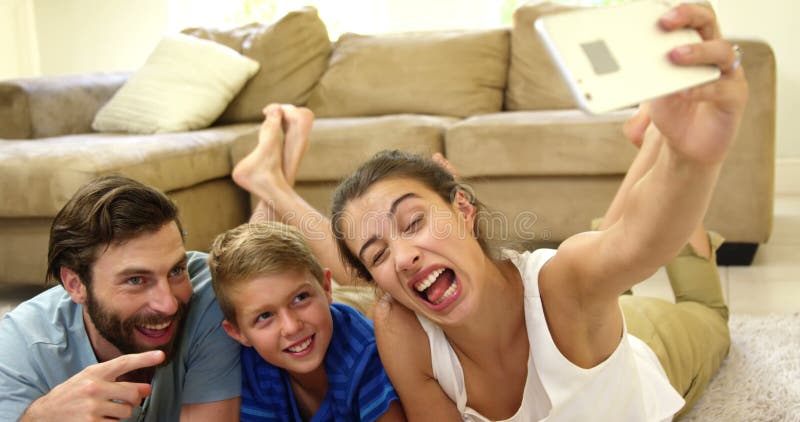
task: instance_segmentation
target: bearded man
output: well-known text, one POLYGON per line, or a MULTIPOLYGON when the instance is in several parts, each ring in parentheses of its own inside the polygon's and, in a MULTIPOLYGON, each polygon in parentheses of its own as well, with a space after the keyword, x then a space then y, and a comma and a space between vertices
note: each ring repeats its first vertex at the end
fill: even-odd
POLYGON ((238 420, 241 383, 238 344, 229 338, 221 327, 222 315, 213 294, 204 253, 184 251, 184 237, 176 206, 162 192, 124 177, 110 176, 97 179, 81 188, 55 217, 50 233, 47 278, 60 284, 25 302, 4 317, 0 327, 0 420, 84 420, 125 419, 145 421, 206 420, 238 420))

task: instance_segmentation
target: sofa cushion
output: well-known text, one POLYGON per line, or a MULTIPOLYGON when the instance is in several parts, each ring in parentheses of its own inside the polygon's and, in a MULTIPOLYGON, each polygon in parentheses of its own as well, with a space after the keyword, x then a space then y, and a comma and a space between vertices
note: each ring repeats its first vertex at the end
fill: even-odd
MULTIPOLYGON (((458 119, 452 118, 413 115, 391 115, 393 116, 352 118, 320 118, 315 120, 310 137, 310 146, 302 161, 296 178, 297 182, 328 181, 338 181, 351 173, 361 164, 377 152, 388 149, 398 149, 427 155, 442 151, 442 139, 446 127, 458 119)), ((257 141, 257 133, 236 140, 231 150, 232 162, 237 162, 253 149, 257 141)))
POLYGON ((625 173, 635 154, 636 150, 625 137, 622 131, 622 124, 634 111, 629 109, 597 116, 590 116, 576 110, 509 112, 474 117, 458 123, 448 129, 445 139, 446 155, 462 177, 565 175, 604 175, 625 173))
POLYGON ((184 33, 217 42, 227 46, 259 62, 261 66, 260 70, 245 86, 229 105, 220 118, 219 123, 257 122, 263 119, 262 108, 269 103, 288 103, 298 105, 305 104, 313 88, 327 67, 331 46, 325 25, 319 18, 316 9, 308 7, 290 13, 272 25, 254 23, 230 30, 222 30, 203 28, 185 28, 184 33))
POLYGON ((611 202, 623 178, 622 174, 599 177, 563 176, 529 176, 469 179, 467 183, 486 208, 488 218, 486 234, 501 247, 524 248, 553 247, 573 234, 589 230, 592 219, 603 215, 611 202), (533 242, 534 245, 518 245, 518 241, 533 242), (547 246, 546 242, 557 242, 547 246))
POLYGON ((177 34, 164 37, 144 64, 96 115, 92 126, 96 131, 140 133, 144 134, 176 132, 205 128, 215 121, 246 82, 258 70, 259 64, 229 48, 213 42, 181 34, 177 34))
POLYGON ((3 199, 0 203, 0 217, 53 217, 80 186, 99 175, 111 173, 119 173, 166 191, 189 187, 208 180, 228 176, 232 170, 228 153, 230 145, 238 136, 258 130, 256 124, 243 124, 182 133, 142 136, 107 134, 85 134, 35 140, 0 140, 0 189, 3 193, 3 199))
POLYGON ((473 115, 500 111, 507 74, 509 35, 507 29, 489 30, 417 32, 365 36, 345 33, 336 43, 329 66, 308 102, 308 106, 320 117, 368 116, 401 113, 412 113, 463 117, 473 115))
POLYGON ((575 103, 566 85, 534 29, 534 21, 541 16, 575 9, 575 7, 555 3, 550 1, 534 0, 526 3, 515 10, 513 17, 513 28, 511 38, 511 47, 508 82, 505 94, 505 110, 546 110, 575 108, 575 103))
POLYGON ((749 95, 742 122, 739 128, 737 137, 726 157, 706 217, 707 222, 719 222, 710 227, 724 235, 727 241, 765 243, 769 238, 772 226, 775 185, 775 158, 776 104, 775 100, 776 86, 776 57, 770 46, 762 41, 743 39, 728 39, 733 43, 738 44, 743 51, 742 66, 749 85, 749 95))

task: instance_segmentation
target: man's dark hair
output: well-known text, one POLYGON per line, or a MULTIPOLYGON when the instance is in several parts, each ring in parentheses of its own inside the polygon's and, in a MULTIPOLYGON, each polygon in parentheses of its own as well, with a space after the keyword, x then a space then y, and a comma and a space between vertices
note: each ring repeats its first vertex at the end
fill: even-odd
POLYGON ((86 286, 90 286, 92 275, 92 268, 101 251, 113 244, 118 244, 143 234, 156 232, 166 224, 174 221, 183 237, 185 233, 179 220, 177 206, 163 193, 158 190, 131 179, 116 175, 110 175, 94 179, 79 189, 55 217, 51 227, 50 233, 46 279, 48 283, 57 281, 63 285, 60 274, 61 266, 75 271, 86 286))

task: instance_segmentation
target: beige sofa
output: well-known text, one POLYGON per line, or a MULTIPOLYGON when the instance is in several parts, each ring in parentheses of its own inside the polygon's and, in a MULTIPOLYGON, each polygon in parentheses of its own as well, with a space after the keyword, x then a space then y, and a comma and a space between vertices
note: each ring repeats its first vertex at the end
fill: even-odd
MULTIPOLYGON (((314 9, 305 9, 270 27, 254 25, 228 32, 194 29, 185 32, 229 45, 246 55, 257 56, 259 43, 275 48, 276 42, 261 42, 294 24, 287 39, 295 40, 280 52, 311 52, 316 59, 300 58, 293 67, 278 59, 281 68, 295 69, 272 81, 251 81, 212 128, 181 133, 145 135, 96 133, 91 130, 92 117, 125 81, 128 74, 98 74, 2 81, 0 89, 0 283, 43 283, 49 228, 52 218, 79 186, 97 175, 117 172, 161 188, 178 202, 188 234, 188 248, 204 250, 216 234, 247 220, 250 208, 249 196, 230 181, 231 167, 255 144, 260 106, 270 101, 291 102, 311 107, 318 117, 311 133, 311 146, 299 171, 297 189, 311 204, 327 211, 333 186, 361 162, 379 150, 396 148, 422 153, 443 152, 483 200, 497 212, 495 238, 533 242, 557 242, 588 227, 590 219, 602 214, 636 151, 622 136, 621 124, 631 111, 589 117, 574 109, 565 88, 533 34, 532 22, 538 15, 560 8, 546 3, 517 9, 513 29, 435 32, 373 36, 347 35, 331 46, 327 40, 316 49, 296 41, 320 39, 301 35, 317 17, 314 9), (302 77, 313 84, 292 94, 285 91, 289 79, 302 77)), ((771 232, 773 197, 775 93, 775 63, 771 47, 760 41, 737 40, 745 53, 743 65, 750 83, 751 94, 740 135, 726 163, 706 223, 738 247, 730 250, 744 255, 727 258, 746 262, 759 244, 767 241, 771 232)))

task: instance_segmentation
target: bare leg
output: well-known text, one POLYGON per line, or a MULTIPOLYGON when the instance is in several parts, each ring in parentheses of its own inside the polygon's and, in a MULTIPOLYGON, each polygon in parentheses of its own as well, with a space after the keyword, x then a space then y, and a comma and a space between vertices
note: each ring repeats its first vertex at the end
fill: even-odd
MULTIPOLYGON (((274 167, 281 165, 281 160, 274 153, 276 145, 283 142, 283 134, 281 130, 282 112, 280 105, 272 104, 262 109, 265 119, 259 131, 258 142, 254 150, 238 163, 232 173, 233 180, 241 187, 252 193, 252 184, 270 183, 268 181, 254 179, 266 177, 274 178, 274 167), (261 174, 256 170, 262 166, 270 169, 261 174)), ((250 222, 271 221, 276 220, 275 212, 267 201, 259 200, 251 215, 250 222)))
POLYGON ((283 152, 283 162, 282 166, 284 174, 289 185, 293 187, 295 183, 295 177, 301 161, 310 144, 310 134, 314 119, 314 115, 312 111, 307 108, 298 108, 292 105, 282 105, 284 121, 282 126, 285 134, 285 138, 283 152))
POLYGON ((252 212, 249 222, 252 223, 264 222, 273 221, 277 221, 278 219, 275 215, 274 209, 266 202, 262 200, 259 200, 256 205, 252 212))
MULTIPOLYGON (((330 269, 335 280, 341 285, 358 285, 364 283, 343 265, 339 258, 330 225, 330 220, 307 203, 293 188, 296 173, 303 156, 309 146, 309 136, 314 116, 310 110, 291 106, 268 105, 264 110, 266 118, 259 134, 259 141, 255 149, 237 164, 231 175, 237 184, 260 199, 250 221, 276 220, 297 227, 322 265, 330 269)), ((442 155, 437 153, 432 158, 443 167, 455 175, 455 169, 442 155)))
MULTIPOLYGON (((601 230, 605 229, 617 222, 622 216, 623 210, 629 193, 632 188, 652 167, 662 147, 662 141, 657 129, 650 123, 648 106, 643 105, 637 114, 626 122, 624 129, 626 135, 634 145, 640 148, 622 183, 604 216, 599 228, 601 230)), ((711 255, 711 248, 706 230, 701 222, 693 231, 688 242, 700 256, 708 259, 711 255)))
MULTIPOLYGON (((283 144, 283 155, 281 161, 281 165, 284 176, 290 187, 294 186, 296 174, 302 157, 309 145, 309 136, 313 120, 313 112, 306 108, 297 108, 292 105, 282 105, 272 104, 264 108, 265 124, 270 110, 279 108, 282 115, 281 128, 284 135, 280 139, 283 144)), ((274 146, 268 143, 277 141, 278 137, 264 138, 263 134, 259 137, 260 153, 248 155, 255 162, 242 164, 238 172, 235 170, 234 180, 241 180, 240 186, 247 189, 248 179, 243 176, 243 169, 257 166, 258 159, 264 158, 263 155, 274 150, 274 146)), ((259 200, 250 218, 250 222, 269 221, 274 221, 279 219, 271 205, 267 201, 259 200)), ((262 131, 271 129, 262 126, 262 131)), ((275 165, 270 162, 264 164, 275 165)))
MULTIPOLYGON (((308 133, 313 121, 313 115, 310 111, 300 108, 271 105, 264 109, 266 117, 259 134, 259 141, 254 150, 237 164, 231 175, 236 183, 260 199, 255 211, 268 217, 296 227, 300 230, 320 263, 330 269, 335 280, 341 284, 353 284, 357 282, 339 259, 328 219, 311 206, 295 192, 292 185, 303 154, 308 148, 308 133), (286 129, 285 143, 283 129, 284 125, 286 129)), ((256 220, 255 214, 251 221, 256 220)))

